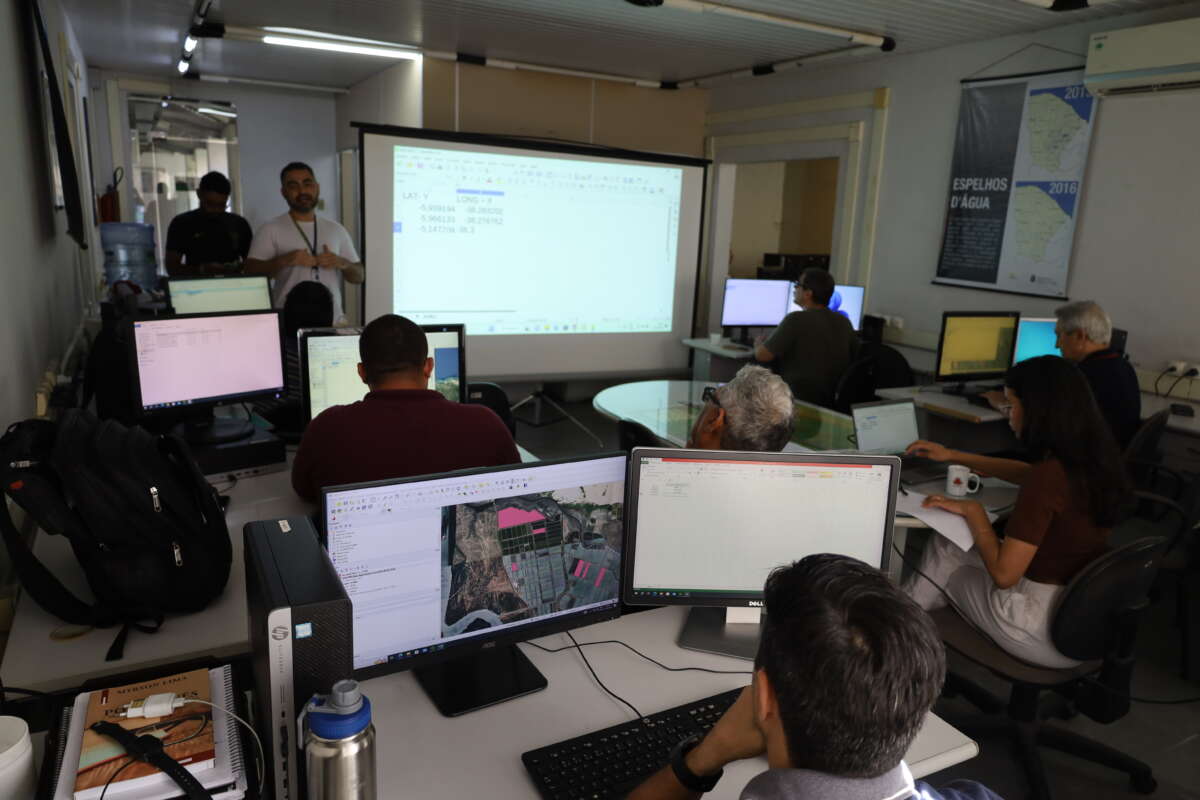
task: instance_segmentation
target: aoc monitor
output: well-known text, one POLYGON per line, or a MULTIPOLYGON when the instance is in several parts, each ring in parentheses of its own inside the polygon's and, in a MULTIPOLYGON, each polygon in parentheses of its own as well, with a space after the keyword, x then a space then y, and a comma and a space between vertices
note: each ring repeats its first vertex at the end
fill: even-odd
POLYGON ((268 278, 260 275, 194 278, 169 278, 167 282, 170 306, 175 314, 186 314, 269 310, 272 306, 268 278))
POLYGON ((753 658, 758 633, 757 625, 726 626, 726 609, 761 608, 764 582, 771 570, 815 553, 834 552, 855 557, 875 567, 887 570, 901 461, 897 457, 819 453, 777 453, 635 448, 630 456, 625 563, 622 579, 622 601, 634 605, 684 605, 693 607, 679 640, 680 646, 753 658))
MULTIPOLYGON (((314 418, 329 407, 353 403, 363 399, 369 390, 358 373, 360 327, 303 329, 298 332, 303 406, 306 421, 314 418)), ((465 402, 466 371, 465 332, 463 325, 438 324, 421 326, 427 337, 430 357, 434 359, 434 368, 429 386, 453 402, 465 402)))
POLYGON ((1013 358, 1013 364, 1035 357, 1047 355, 1062 356, 1061 352, 1056 343, 1057 336, 1055 330, 1057 320, 1053 318, 1032 318, 1022 317, 1018 324, 1016 343, 1013 358))
POLYGON ((792 282, 785 280, 771 280, 726 278, 721 325, 725 327, 757 327, 777 325, 787 312, 792 292, 792 282))
POLYGON ((514 643, 614 618, 618 616, 627 457, 619 453, 326 488, 322 500, 323 533, 330 557, 352 601, 355 676, 360 680, 410 668, 440 710, 449 717, 546 687, 546 681, 514 643))
POLYGON ((944 312, 936 359, 936 381, 966 383, 966 382, 1001 378, 1012 364, 1019 316, 1019 312, 1008 312, 944 312))

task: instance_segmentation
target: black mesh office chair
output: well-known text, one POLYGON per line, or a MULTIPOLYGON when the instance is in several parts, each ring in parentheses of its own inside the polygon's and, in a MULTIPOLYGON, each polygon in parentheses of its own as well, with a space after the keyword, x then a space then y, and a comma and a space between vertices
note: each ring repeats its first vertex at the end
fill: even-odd
POLYGON ((1135 493, 1138 507, 1150 506, 1162 509, 1157 517, 1171 526, 1167 545, 1161 558, 1157 590, 1169 582, 1174 593, 1176 618, 1182 640, 1181 655, 1181 674, 1186 680, 1200 681, 1200 494, 1193 499, 1190 510, 1171 499, 1140 491, 1135 493))
POLYGON ((859 346, 858 354, 859 358, 872 357, 875 363, 874 370, 874 389, 910 386, 915 385, 915 378, 911 368, 904 356, 896 349, 885 344, 865 342, 859 346))
POLYGON ((661 447, 670 446, 642 424, 630 420, 622 419, 617 421, 618 448, 628 453, 635 447, 661 447))
POLYGON ((1132 788, 1148 795, 1157 785, 1149 765, 1075 732, 1044 723, 1038 714, 1040 694, 1049 689, 1068 698, 1075 709, 1101 724, 1115 721, 1128 713, 1134 642, 1140 615, 1145 607, 1167 540, 1162 537, 1147 537, 1110 551, 1083 569, 1065 589, 1051 623, 1051 639, 1064 655, 1084 662, 1075 668, 1056 669, 1033 666, 1014 658, 976 630, 957 613, 948 608, 931 613, 948 648, 1013 684, 1007 702, 951 670, 946 679, 946 696, 960 695, 988 714, 965 719, 947 715, 949 722, 975 738, 1005 734, 1015 742, 1030 785, 1030 798, 1048 800, 1052 797, 1038 746, 1048 747, 1129 774, 1132 788))
POLYGON ((516 422, 511 410, 507 394, 499 385, 489 382, 468 382, 467 387, 467 402, 486 406, 495 412, 505 424, 514 438, 516 433, 516 422))
POLYGON ((1170 413, 1169 409, 1163 409, 1145 420, 1124 449, 1122 459, 1127 471, 1137 488, 1157 492, 1164 477, 1170 480, 1169 496, 1175 499, 1180 497, 1186 485, 1185 479, 1177 472, 1163 465, 1160 445, 1168 424, 1170 413))
POLYGON ((871 356, 859 358, 850 365, 839 381, 834 394, 833 408, 842 413, 849 413, 853 404, 875 400, 875 358, 871 356))

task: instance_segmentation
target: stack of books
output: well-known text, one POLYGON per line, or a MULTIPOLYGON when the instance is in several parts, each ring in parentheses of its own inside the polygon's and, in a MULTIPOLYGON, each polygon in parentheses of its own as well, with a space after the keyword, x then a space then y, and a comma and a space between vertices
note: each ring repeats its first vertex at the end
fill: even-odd
POLYGON ((118 724, 137 735, 153 735, 162 739, 164 751, 191 772, 216 800, 241 800, 248 791, 245 764, 236 720, 229 714, 190 699, 210 702, 221 708, 233 709, 234 694, 231 670, 226 666, 209 670, 201 669, 141 683, 78 694, 72 707, 64 708, 59 730, 67 732, 60 739, 56 756, 56 780, 53 785, 53 800, 98 800, 103 793, 105 800, 172 800, 185 795, 171 778, 149 763, 133 761, 119 744, 88 729, 95 721, 104 720, 118 724), (162 717, 125 717, 125 709, 151 695, 171 692, 186 702, 162 717))

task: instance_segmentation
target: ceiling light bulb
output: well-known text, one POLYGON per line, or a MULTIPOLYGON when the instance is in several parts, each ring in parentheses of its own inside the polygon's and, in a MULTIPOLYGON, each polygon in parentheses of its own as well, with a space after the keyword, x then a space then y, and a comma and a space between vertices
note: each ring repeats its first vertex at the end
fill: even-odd
POLYGON ((214 115, 225 117, 236 118, 238 113, 225 110, 222 110, 209 107, 198 107, 197 112, 214 115))
POLYGON ((190 65, 189 60, 181 58, 177 65, 177 69, 180 74, 184 74, 188 72, 190 65))
POLYGON ((401 59, 420 60, 422 57, 420 52, 413 50, 368 46, 332 41, 321 41, 313 39, 269 35, 261 37, 264 43, 334 52, 401 59))
POLYGON ((183 47, 185 53, 190 54, 195 50, 198 45, 198 40, 189 34, 185 39, 183 47))

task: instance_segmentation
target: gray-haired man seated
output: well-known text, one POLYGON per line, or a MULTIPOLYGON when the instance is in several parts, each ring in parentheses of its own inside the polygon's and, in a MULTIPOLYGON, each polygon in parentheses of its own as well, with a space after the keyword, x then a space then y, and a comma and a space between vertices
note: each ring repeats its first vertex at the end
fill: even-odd
POLYGON ((792 391, 781 377, 760 366, 748 365, 741 368, 732 381, 705 393, 705 405, 690 434, 687 447, 700 449, 765 452, 782 450, 792 435, 794 407, 792 391))

